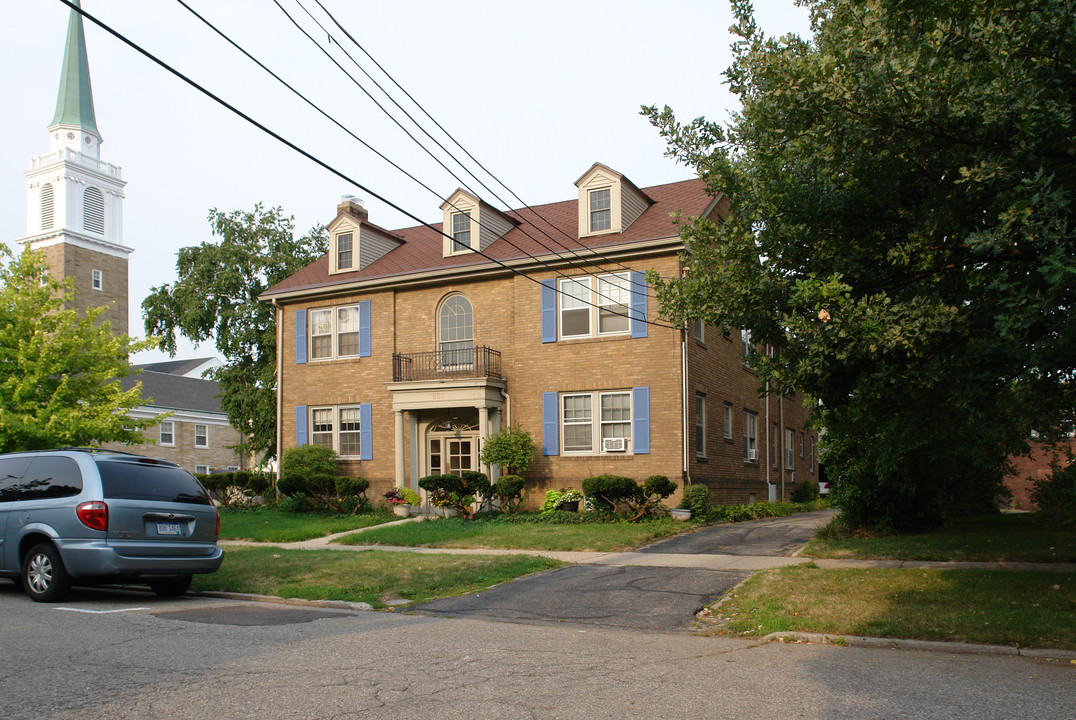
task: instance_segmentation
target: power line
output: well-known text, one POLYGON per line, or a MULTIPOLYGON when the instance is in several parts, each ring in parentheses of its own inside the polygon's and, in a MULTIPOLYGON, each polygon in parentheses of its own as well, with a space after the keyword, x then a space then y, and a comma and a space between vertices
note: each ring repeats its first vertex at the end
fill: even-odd
MULTIPOLYGON (((441 131, 491 178, 508 192, 515 200, 536 217, 570 240, 577 240, 541 215, 532 207, 527 204, 502 181, 481 163, 468 151, 405 89, 393 78, 351 34, 319 0, 315 0, 319 6, 354 45, 360 49, 388 79, 394 83, 441 131)), ((493 189, 477 176, 458 158, 434 137, 368 72, 336 41, 337 45, 348 59, 424 134, 465 172, 503 205, 508 208, 509 204, 493 189)), ((574 256, 579 257, 578 252, 557 240, 537 225, 531 224, 535 230, 574 256)), ((330 32, 317 20, 303 4, 301 0, 294 1, 327 36, 331 45, 334 40, 330 32)), ((547 245, 523 230, 524 234, 546 250, 555 254, 559 258, 568 262, 561 253, 547 245)), ((597 250, 586 248, 605 262, 630 270, 628 266, 610 259, 597 250)), ((478 195, 458 176, 451 172, 454 178, 475 195, 478 195)), ((410 138, 432 156, 431 152, 427 149, 411 134, 407 133, 410 138)), ((389 114, 385 108, 374 101, 383 112, 389 114)), ((513 211, 523 216, 520 208, 513 211)), ((647 284, 644 290, 649 294, 650 290, 647 284)), ((307 34, 308 39, 315 42, 311 35, 307 34)), ((353 77, 348 74, 351 79, 358 84, 353 77)), ((369 98, 370 93, 363 88, 369 98)), ((279 8, 280 3, 274 0, 279 8)), ((599 270, 603 270, 598 263, 599 270)))
MULTIPOLYGON (((477 197, 478 193, 450 169, 428 148, 411 133, 392 113, 376 100, 370 92, 334 58, 328 52, 318 41, 313 38, 277 0, 273 0, 274 3, 296 28, 343 72, 376 106, 414 142, 469 192, 477 197)), ((435 139, 404 109, 354 59, 347 51, 342 49, 345 55, 374 85, 394 103, 399 110, 443 151, 477 182, 496 196, 490 188, 472 173, 440 143, 435 139)), ((521 233, 547 251, 553 253, 557 258, 589 276, 594 276, 594 273, 587 273, 585 267, 580 267, 557 251, 536 238, 521 224, 519 228, 521 233)), ((319 21, 310 14, 300 1, 295 1, 329 38, 330 45, 333 38, 319 21)), ((529 257, 536 258, 503 236, 502 240, 529 257)), ((649 296, 649 284, 639 283, 649 296)), ((609 300, 614 300, 599 293, 599 297, 609 300)), ((629 276, 628 282, 632 285, 637 285, 629 276)), ((455 210, 462 212, 459 207, 452 205, 455 210)), ((553 270, 556 274, 564 276, 559 271, 553 270)), ((503 199, 496 197, 504 204, 503 199)), ((547 267, 546 263, 539 261, 547 267)), ((540 232, 540 228, 534 227, 540 232)))
MULTIPOLYGON (((63 4, 157 65, 268 135, 314 163, 432 231, 454 241, 453 238, 415 215, 288 140, 140 46, 101 20, 87 12, 69 0, 58 0, 63 4)), ((545 287, 541 281, 479 250, 473 252, 512 273, 545 287)), ((633 317, 630 313, 608 312, 650 325, 672 329, 681 329, 676 326, 633 317)), ((593 303, 583 302, 590 307, 601 307, 593 303)), ((558 294, 566 294, 557 287, 553 287, 558 294)))

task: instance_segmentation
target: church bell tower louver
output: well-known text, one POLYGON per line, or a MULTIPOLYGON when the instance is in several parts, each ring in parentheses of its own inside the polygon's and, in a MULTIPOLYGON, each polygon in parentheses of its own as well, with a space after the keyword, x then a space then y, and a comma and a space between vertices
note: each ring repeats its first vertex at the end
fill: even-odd
POLYGON ((27 172, 27 236, 18 243, 45 252, 51 273, 57 278, 72 277, 75 284, 74 307, 82 313, 88 308, 113 304, 103 316, 117 334, 128 334, 128 258, 133 249, 123 244, 123 204, 125 184, 120 167, 100 160, 101 135, 96 124, 82 16, 73 9, 70 15, 55 114, 48 128, 50 136, 49 152, 32 159, 27 172))

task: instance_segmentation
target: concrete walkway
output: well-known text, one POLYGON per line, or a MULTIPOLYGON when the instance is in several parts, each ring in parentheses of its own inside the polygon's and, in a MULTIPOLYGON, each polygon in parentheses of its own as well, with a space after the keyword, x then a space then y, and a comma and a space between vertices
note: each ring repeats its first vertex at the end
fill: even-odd
POLYGON ((660 543, 632 552, 583 552, 522 549, 444 548, 402 546, 333 544, 332 540, 377 528, 384 528, 411 522, 422 522, 425 518, 408 518, 375 526, 297 542, 276 543, 224 540, 218 542, 222 547, 237 546, 276 547, 284 549, 325 549, 356 552, 374 550, 393 552, 482 555, 532 555, 546 557, 577 565, 620 567, 655 567, 715 570, 752 571, 813 563, 824 569, 857 568, 990 569, 1009 570, 1043 570, 1076 574, 1076 563, 981 562, 951 562, 895 560, 817 559, 795 555, 747 555, 697 552, 683 553, 655 552, 660 543))

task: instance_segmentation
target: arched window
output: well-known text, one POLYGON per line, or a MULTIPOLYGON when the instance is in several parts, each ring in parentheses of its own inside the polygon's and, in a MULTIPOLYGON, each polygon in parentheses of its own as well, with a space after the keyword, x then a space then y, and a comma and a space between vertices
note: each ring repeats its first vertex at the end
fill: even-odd
POLYGON ((83 229, 90 232, 104 235, 104 198, 102 192, 98 189, 94 187, 89 187, 84 191, 83 220, 83 229))
POLYGON ((53 186, 49 183, 42 185, 41 194, 41 229, 45 230, 52 229, 54 222, 54 191, 53 186))
POLYGON ((463 295, 452 295, 444 301, 438 314, 438 337, 441 356, 441 365, 447 367, 458 367, 473 365, 473 313, 471 303, 463 295))

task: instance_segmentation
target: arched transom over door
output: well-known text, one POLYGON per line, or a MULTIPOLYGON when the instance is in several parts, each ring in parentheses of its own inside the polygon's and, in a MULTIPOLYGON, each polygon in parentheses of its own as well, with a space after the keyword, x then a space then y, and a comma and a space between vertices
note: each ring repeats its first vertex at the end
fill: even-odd
POLYGON ((447 367, 465 367, 473 364, 474 335, 473 330, 473 312, 471 304, 464 295, 455 294, 448 297, 442 304, 438 313, 438 350, 440 351, 441 365, 447 367))

